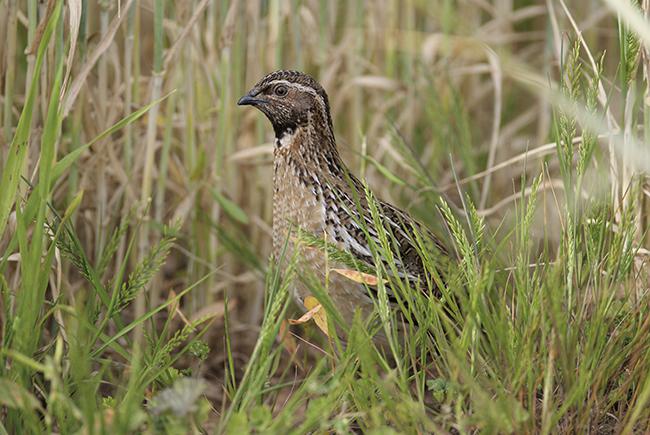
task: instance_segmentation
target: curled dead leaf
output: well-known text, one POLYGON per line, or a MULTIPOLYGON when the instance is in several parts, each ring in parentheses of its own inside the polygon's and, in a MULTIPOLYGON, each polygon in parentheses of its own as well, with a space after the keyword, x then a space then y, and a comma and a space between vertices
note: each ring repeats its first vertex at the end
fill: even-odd
POLYGON ((322 306, 316 298, 312 296, 307 296, 303 302, 308 311, 298 319, 289 319, 289 324, 294 325, 305 323, 313 319, 317 326, 329 337, 327 318, 326 314, 322 306))
POLYGON ((311 310, 315 310, 313 315, 313 319, 316 324, 321 330, 325 335, 329 337, 328 325, 326 313, 319 301, 313 296, 309 296, 305 298, 303 303, 307 309, 311 310))
MULTIPOLYGON (((331 269, 332 271, 337 273, 353 281, 358 283, 363 284, 374 286, 378 284, 379 278, 373 275, 358 271, 349 269, 331 269)), ((388 281, 384 280, 382 281, 385 283, 388 281)))
POLYGON ((301 369, 303 369, 303 365, 299 360, 295 358, 298 349, 298 345, 297 341, 289 329, 288 322, 284 320, 280 323, 280 328, 278 334, 278 338, 282 346, 287 352, 290 356, 293 363, 301 369))
POLYGON ((288 320, 289 324, 294 325, 303 324, 307 322, 313 318, 314 316, 322 307, 319 303, 318 305, 313 307, 310 309, 299 318, 297 319, 290 319, 288 320))

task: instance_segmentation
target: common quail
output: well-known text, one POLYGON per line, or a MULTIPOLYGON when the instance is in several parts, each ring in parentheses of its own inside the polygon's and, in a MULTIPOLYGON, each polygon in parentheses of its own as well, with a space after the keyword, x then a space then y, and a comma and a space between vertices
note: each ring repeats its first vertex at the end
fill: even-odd
MULTIPOLYGON (((351 174, 339 155, 335 139, 328 97, 322 86, 308 75, 297 71, 279 70, 266 75, 245 95, 239 99, 237 105, 251 105, 263 112, 271 123, 275 132, 273 190, 273 250, 277 260, 282 254, 281 268, 295 253, 296 245, 289 236, 299 229, 325 239, 340 250, 349 253, 362 264, 374 267, 373 255, 368 239, 372 237, 378 245, 378 231, 370 210, 365 186, 351 174)), ((390 204, 376 200, 382 226, 392 234, 394 249, 393 261, 399 274, 415 284, 423 285, 425 272, 422 260, 415 247, 412 230, 416 228, 429 236, 438 252, 445 256, 446 252, 442 245, 405 212, 390 204)), ((358 308, 365 314, 372 312, 374 287, 351 280, 346 276, 329 273, 326 290, 344 319, 350 319, 358 308)), ((324 282, 327 267, 333 267, 321 249, 306 249, 296 255, 302 265, 324 282)), ((307 285, 298 279, 294 286, 294 295, 301 304, 310 293, 307 285)), ((394 299, 394 292, 388 287, 387 292, 389 299, 394 299)))

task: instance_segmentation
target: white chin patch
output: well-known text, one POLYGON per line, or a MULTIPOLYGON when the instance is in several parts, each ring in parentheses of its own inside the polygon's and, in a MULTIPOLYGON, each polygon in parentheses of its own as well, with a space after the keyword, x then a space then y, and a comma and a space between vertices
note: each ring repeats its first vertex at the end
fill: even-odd
POLYGON ((291 129, 286 129, 282 134, 280 138, 276 137, 275 142, 275 146, 279 148, 284 148, 290 145, 291 141, 292 142, 295 135, 295 131, 291 129))

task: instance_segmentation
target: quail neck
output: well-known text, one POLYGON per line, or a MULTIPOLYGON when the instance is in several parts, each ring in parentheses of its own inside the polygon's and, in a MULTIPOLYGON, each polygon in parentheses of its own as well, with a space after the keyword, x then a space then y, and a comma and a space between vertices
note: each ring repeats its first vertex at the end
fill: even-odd
MULTIPOLYGON (((239 100, 237 104, 254 106, 268 118, 275 131, 273 193, 273 238, 274 254, 277 260, 285 247, 284 257, 290 257, 294 253, 288 238, 295 227, 321 237, 325 235, 330 242, 370 265, 374 265, 368 238, 378 240, 375 223, 369 211, 363 184, 348 171, 337 150, 327 94, 319 83, 302 72, 280 70, 267 75, 239 100)), ((408 279, 417 279, 423 275, 423 265, 408 231, 417 225, 408 215, 390 204, 379 201, 382 225, 394 235, 398 249, 393 259, 408 279)), ((353 313, 355 308, 372 302, 363 285, 330 278, 328 291, 342 313, 353 313)), ((300 253, 299 257, 316 275, 324 275, 327 264, 323 254, 313 249, 300 253)), ((297 285, 296 296, 301 302, 308 293, 305 286, 297 285)))

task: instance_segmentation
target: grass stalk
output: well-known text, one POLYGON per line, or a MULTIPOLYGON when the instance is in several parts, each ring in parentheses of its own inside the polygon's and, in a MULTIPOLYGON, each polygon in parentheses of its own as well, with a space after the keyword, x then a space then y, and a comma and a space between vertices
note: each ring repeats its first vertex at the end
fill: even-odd
POLYGON ((607 1, 605 9, 588 0, 514 2, 510 0, 343 2, 330 0, 145 2, 1 0, 4 42, 0 47, 2 158, 0 162, 0 416, 0 433, 390 433, 645 433, 650 429, 648 235, 647 153, 639 152, 650 139, 647 1, 607 1), (322 271, 303 270, 293 259, 283 271, 267 261, 272 247, 273 131, 262 115, 235 102, 263 74, 277 68, 303 69, 320 79, 328 94, 341 156, 370 186, 364 198, 372 221, 353 221, 369 240, 371 260, 365 265, 317 234, 297 233, 297 242, 326 256, 322 271), (410 283, 399 274, 394 226, 383 227, 380 197, 407 211, 443 240, 456 259, 442 256, 425 231, 405 227, 427 272, 422 282, 410 283), (340 315, 329 292, 339 265, 376 277, 376 285, 365 290, 376 311, 371 317, 340 315), (320 304, 329 338, 311 320, 293 325, 306 311, 290 299, 295 280, 302 280, 320 304), (81 23, 74 51, 74 11, 81 5, 81 23), (162 223, 174 216, 180 223, 169 228, 162 223), (166 86, 179 91, 160 99, 166 86))
MULTIPOLYGON (((159 110, 159 105, 155 104, 151 109, 148 115, 148 119, 144 155, 144 162, 141 186, 140 198, 143 204, 148 204, 151 200, 155 161, 154 160, 156 147, 157 131, 157 121, 159 110)), ((161 97, 163 78, 163 36, 164 0, 156 0, 154 3, 154 57, 152 75, 150 86, 150 93, 151 101, 157 101, 161 97)), ((145 253, 149 244, 149 235, 148 226, 144 226, 140 235, 139 251, 141 256, 145 253)), ((159 291, 154 287, 151 294, 151 302, 156 305, 159 298, 159 291)))
MULTIPOLYGON (((12 117, 14 102, 14 95, 16 68, 17 40, 17 23, 18 5, 16 0, 7 0, 7 24, 6 33, 5 64, 3 116, 3 132, 6 143, 10 143, 12 136, 12 125, 13 127, 12 117)), ((35 17, 30 18, 35 20, 35 17)))

